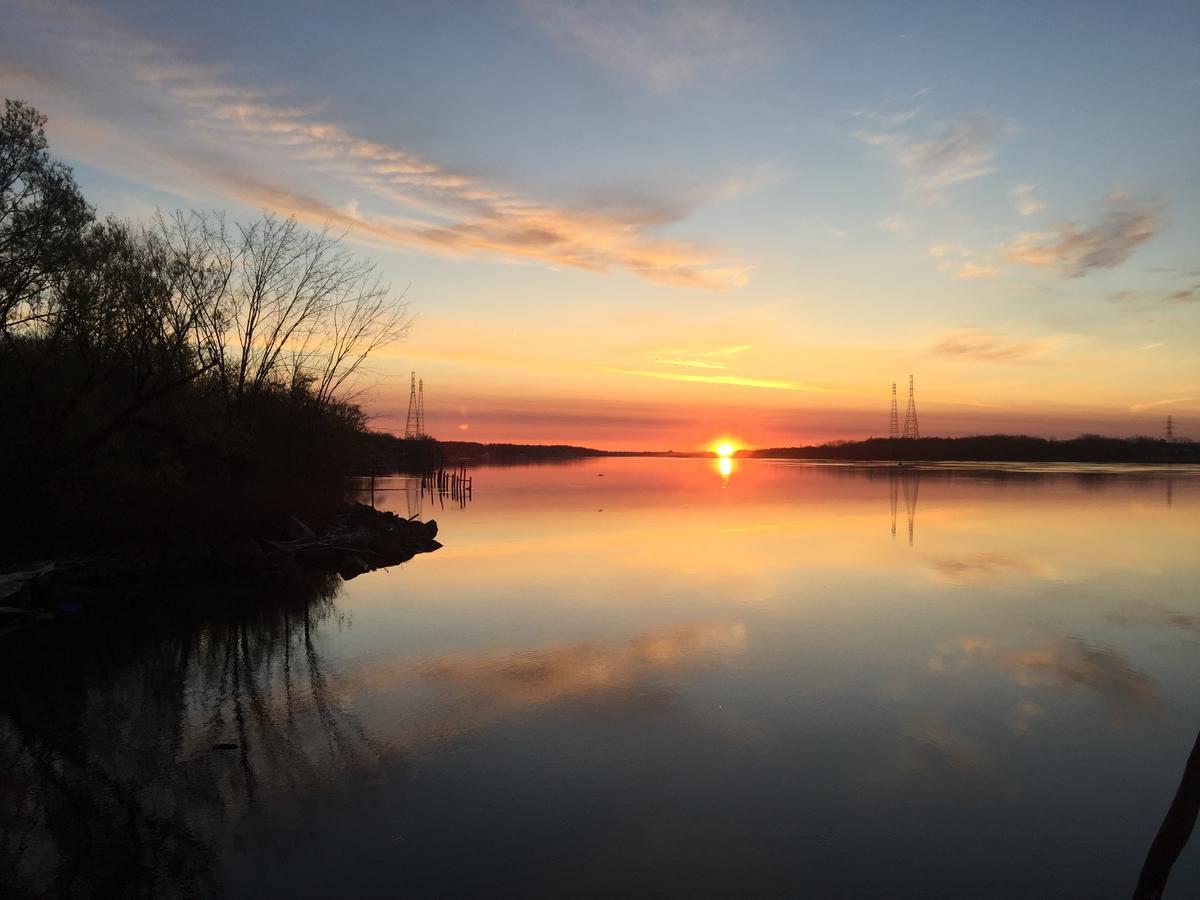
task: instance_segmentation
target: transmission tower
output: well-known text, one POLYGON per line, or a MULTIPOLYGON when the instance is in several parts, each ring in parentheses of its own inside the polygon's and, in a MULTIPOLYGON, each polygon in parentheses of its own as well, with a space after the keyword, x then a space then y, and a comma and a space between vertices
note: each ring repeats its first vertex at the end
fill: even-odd
POLYGON ((910 379, 908 399, 908 403, 902 433, 902 437, 906 439, 916 439, 920 437, 915 401, 913 376, 910 373, 910 379))
POLYGON ((1174 433, 1173 416, 1169 414, 1166 419, 1165 430, 1165 437, 1166 441, 1171 442, 1174 440, 1174 433))
POLYGON ((897 396, 897 386, 893 381, 891 391, 891 402, 889 432, 888 437, 892 439, 900 438, 900 431, 898 415, 897 396))
POLYGON ((417 385, 415 371, 411 372, 410 387, 410 394, 408 412, 405 429, 405 438, 415 437, 418 433, 417 420, 418 409, 417 396, 417 385))
POLYGON ((423 377, 418 383, 417 416, 417 434, 423 436, 426 434, 425 427, 424 402, 423 385, 423 377))

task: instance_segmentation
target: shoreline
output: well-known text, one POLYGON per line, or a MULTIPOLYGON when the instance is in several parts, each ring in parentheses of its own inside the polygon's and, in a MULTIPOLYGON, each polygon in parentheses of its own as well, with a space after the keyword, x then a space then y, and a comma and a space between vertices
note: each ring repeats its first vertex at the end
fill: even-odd
POLYGON ((0 638, 31 625, 92 611, 139 592, 139 588, 197 580, 253 582, 298 580, 314 576, 337 576, 346 582, 364 573, 404 563, 418 555, 439 550, 437 521, 409 519, 359 503, 347 503, 330 527, 318 534, 292 516, 287 539, 241 537, 224 543, 196 538, 179 539, 158 549, 135 552, 82 554, 0 564, 0 638))

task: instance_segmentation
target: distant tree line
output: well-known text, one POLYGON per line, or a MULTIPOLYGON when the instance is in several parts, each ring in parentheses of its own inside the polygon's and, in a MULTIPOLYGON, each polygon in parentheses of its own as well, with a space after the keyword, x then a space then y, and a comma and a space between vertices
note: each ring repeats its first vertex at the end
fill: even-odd
POLYGON ((421 472, 432 467, 468 462, 478 464, 500 465, 609 456, 642 455, 634 453, 618 453, 570 445, 553 445, 440 441, 427 436, 412 438, 401 438, 381 432, 372 432, 364 438, 364 445, 367 449, 361 456, 356 474, 370 474, 370 470, 421 472))
POLYGON ((816 446, 759 449, 739 454, 752 457, 867 460, 986 461, 1132 463, 1200 462, 1200 444, 1190 441, 1169 441, 1149 437, 1117 438, 1086 434, 1069 440, 1058 440, 1022 435, 991 435, 951 438, 934 437, 913 439, 873 438, 860 441, 843 441, 816 446))
POLYGON ((104 537, 136 539, 198 531, 255 529, 290 512, 318 517, 341 502, 345 472, 360 455, 366 422, 349 389, 370 353, 405 336, 410 322, 404 301, 382 283, 372 262, 354 256, 330 230, 314 232, 271 214, 245 225, 211 212, 160 214, 144 225, 96 217, 67 166, 50 156, 43 115, 22 102, 6 100, 0 127, 0 428, 0 475, 4 480, 5 554, 104 537))

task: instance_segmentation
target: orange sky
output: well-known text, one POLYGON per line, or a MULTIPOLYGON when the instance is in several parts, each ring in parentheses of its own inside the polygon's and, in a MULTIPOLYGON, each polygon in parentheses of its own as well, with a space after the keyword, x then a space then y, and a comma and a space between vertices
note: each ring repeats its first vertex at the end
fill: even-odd
POLYGON ((789 445, 886 433, 890 384, 915 374, 922 433, 1160 434, 1170 413, 1180 434, 1200 438, 1200 117, 1196 116, 1199 20, 1187 5, 1113 8, 1101 17, 1084 8, 875 9, 868 17, 838 5, 819 15, 792 5, 730 4, 720 0, 630 6, 612 16, 606 4, 519 4, 459 13, 379 5, 347 17, 331 6, 281 10, 268 1, 228 18, 172 3, 107 7, 57 0, 14 5, 0 34, 0 78, 6 92, 49 115, 48 136, 101 214, 144 219, 157 209, 220 208, 243 220, 267 210, 340 229, 409 303, 416 319, 410 340, 376 359, 361 400, 380 428, 403 430, 410 370, 426 379, 427 427, 435 436, 637 449, 698 449, 725 433, 753 446, 789 445), (354 50, 296 55, 298 44, 354 50))

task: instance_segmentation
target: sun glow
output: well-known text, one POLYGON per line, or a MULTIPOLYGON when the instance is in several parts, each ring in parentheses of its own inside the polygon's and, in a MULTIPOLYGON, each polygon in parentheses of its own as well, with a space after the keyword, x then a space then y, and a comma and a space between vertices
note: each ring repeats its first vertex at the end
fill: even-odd
POLYGON ((719 457, 726 458, 732 457, 736 451, 736 447, 729 441, 720 441, 714 446, 714 451, 719 457))

